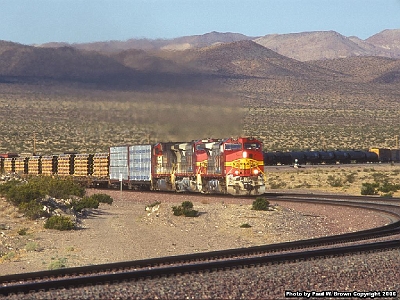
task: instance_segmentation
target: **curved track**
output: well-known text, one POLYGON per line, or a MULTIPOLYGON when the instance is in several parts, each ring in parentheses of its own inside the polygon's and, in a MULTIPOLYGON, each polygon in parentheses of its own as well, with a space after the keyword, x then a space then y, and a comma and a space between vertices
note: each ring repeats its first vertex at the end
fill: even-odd
POLYGON ((385 200, 374 197, 331 196, 291 194, 267 194, 266 196, 280 201, 303 202, 328 205, 336 205, 356 207, 373 210, 388 217, 389 224, 382 227, 339 235, 306 240, 261 246, 176 256, 118 263, 73 268, 50 271, 11 275, 0 277, 0 294, 5 295, 53 289, 84 286, 94 284, 116 282, 135 279, 143 279, 187 273, 195 273, 246 267, 260 265, 291 262, 295 261, 336 256, 367 251, 380 251, 386 249, 400 248, 400 199, 385 200))

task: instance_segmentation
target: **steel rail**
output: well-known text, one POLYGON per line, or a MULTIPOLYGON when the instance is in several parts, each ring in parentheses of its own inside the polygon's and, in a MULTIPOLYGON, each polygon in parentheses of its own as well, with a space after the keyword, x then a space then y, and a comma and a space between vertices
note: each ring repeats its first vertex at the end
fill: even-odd
POLYGON ((256 266, 286 262, 294 262, 303 260, 323 258, 354 253, 359 253, 373 251, 400 248, 400 240, 389 241, 350 246, 328 249, 323 249, 301 252, 287 253, 270 256, 261 256, 249 258, 242 258, 231 260, 217 261, 159 268, 142 270, 104 274, 100 274, 48 281, 33 283, 26 283, 8 286, 0 288, 0 294, 5 295, 23 293, 28 293, 32 291, 71 288, 90 285, 103 284, 109 282, 119 282, 129 280, 136 280, 144 278, 153 278, 157 277, 191 273, 198 273, 206 271, 214 271, 241 268, 247 266, 256 266))

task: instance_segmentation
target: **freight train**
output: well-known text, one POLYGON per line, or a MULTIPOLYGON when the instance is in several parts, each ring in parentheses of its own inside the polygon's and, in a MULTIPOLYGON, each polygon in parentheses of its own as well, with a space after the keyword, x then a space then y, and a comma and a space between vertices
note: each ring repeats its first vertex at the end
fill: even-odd
POLYGON ((162 191, 213 193, 240 195, 261 195, 265 193, 265 179, 262 144, 259 140, 249 137, 194 140, 190 142, 162 142, 154 144, 118 146, 111 146, 108 153, 85 154, 67 153, 59 155, 37 156, 20 156, 12 153, 0 154, 1 170, 2 174, 15 173, 25 176, 35 175, 54 176, 70 176, 91 186, 107 185, 109 187, 115 187, 124 186, 130 189, 142 189, 162 191))
POLYGON ((305 151, 283 152, 264 152, 264 165, 293 165, 297 163, 298 165, 313 164, 339 164, 362 163, 377 163, 400 162, 400 149, 372 148, 368 151, 358 150, 345 150, 323 151, 305 151))

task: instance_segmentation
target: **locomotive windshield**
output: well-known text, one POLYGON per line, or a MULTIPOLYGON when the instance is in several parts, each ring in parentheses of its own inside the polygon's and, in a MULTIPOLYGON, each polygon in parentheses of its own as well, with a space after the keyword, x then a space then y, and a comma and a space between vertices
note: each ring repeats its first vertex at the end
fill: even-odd
POLYGON ((227 143, 226 145, 225 143, 225 150, 240 150, 242 149, 242 145, 240 144, 227 143))
POLYGON ((205 145, 203 144, 197 144, 196 146, 196 150, 205 150, 205 145))
POLYGON ((244 143, 244 149, 251 150, 259 150, 261 147, 260 143, 244 143))

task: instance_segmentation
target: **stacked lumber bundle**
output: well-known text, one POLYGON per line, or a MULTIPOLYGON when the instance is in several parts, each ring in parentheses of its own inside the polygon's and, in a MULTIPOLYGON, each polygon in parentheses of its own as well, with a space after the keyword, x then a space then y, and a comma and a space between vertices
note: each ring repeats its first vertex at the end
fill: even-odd
POLYGON ((57 173, 57 156, 53 156, 51 155, 49 156, 43 156, 42 159, 42 175, 49 176, 50 176, 57 173))
POLYGON ((109 154, 107 153, 95 153, 93 159, 93 177, 98 178, 108 178, 109 172, 109 154))
POLYGON ((72 175, 74 172, 74 154, 60 154, 58 157, 58 168, 57 172, 59 176, 65 176, 72 175))
POLYGON ((13 173, 15 170, 15 158, 14 158, 9 157, 4 159, 3 167, 4 171, 5 174, 9 173, 13 173))
POLYGON ((93 155, 91 154, 76 154, 74 158, 74 176, 81 177, 86 177, 92 174, 93 166, 93 155))
POLYGON ((14 172, 21 175, 23 174, 27 174, 27 167, 26 160, 29 158, 23 157, 16 157, 14 163, 14 172))
POLYGON ((28 170, 27 174, 32 175, 37 175, 41 174, 41 156, 32 156, 27 158, 27 172, 28 170))

